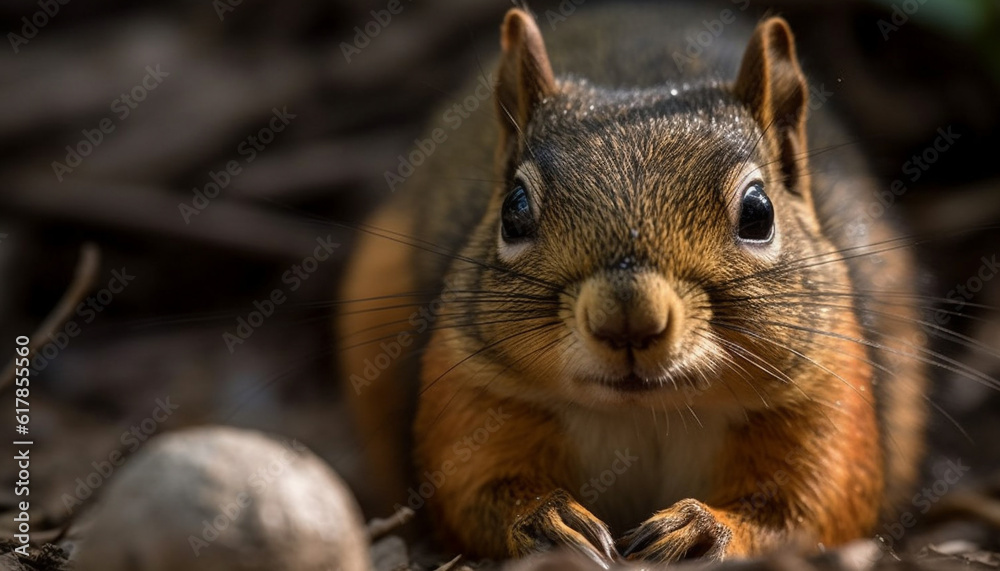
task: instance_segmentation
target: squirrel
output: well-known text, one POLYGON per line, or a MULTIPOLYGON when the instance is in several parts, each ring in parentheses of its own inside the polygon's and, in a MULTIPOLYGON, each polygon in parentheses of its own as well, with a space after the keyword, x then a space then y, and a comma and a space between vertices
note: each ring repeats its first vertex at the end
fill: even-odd
POLYGON ((491 98, 452 131, 440 131, 437 144, 394 195, 363 226, 340 293, 347 307, 337 319, 345 387, 385 498, 404 501, 426 510, 442 543, 471 557, 512 558, 555 547, 571 548, 606 566, 620 558, 660 561, 754 557, 785 548, 815 551, 871 534, 903 505, 919 474, 927 400, 918 313, 914 303, 915 265, 888 216, 874 219, 863 212, 876 184, 858 148, 839 145, 844 133, 826 108, 810 109, 808 86, 788 23, 775 15, 759 21, 744 40, 735 24, 698 57, 682 61, 685 13, 651 6, 580 9, 545 38, 528 10, 512 7, 503 19, 491 98))

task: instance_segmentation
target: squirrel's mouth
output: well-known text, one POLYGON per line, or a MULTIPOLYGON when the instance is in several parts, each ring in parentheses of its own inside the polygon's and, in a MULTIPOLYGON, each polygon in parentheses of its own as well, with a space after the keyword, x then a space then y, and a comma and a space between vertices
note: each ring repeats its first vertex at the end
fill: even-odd
POLYGON ((652 391, 662 388, 663 384, 657 379, 646 379, 633 372, 616 379, 603 379, 598 382, 603 386, 618 391, 626 393, 638 393, 652 391))

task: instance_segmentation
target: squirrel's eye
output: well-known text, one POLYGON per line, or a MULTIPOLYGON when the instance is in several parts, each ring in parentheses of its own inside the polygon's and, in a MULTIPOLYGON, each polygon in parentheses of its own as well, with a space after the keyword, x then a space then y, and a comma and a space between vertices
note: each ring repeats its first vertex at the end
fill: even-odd
POLYGON ((750 242, 767 242, 772 239, 774 231, 774 214, 773 207, 763 188, 763 183, 755 181, 745 190, 741 200, 738 233, 740 239, 750 242))
POLYGON ((527 193, 522 183, 517 183, 508 194, 503 202, 501 215, 503 240, 514 241, 532 236, 534 234, 536 225, 527 193))

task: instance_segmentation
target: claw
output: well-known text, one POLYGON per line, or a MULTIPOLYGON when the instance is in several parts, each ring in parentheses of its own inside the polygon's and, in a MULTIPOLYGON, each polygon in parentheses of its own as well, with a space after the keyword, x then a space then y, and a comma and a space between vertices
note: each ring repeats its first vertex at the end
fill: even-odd
POLYGON ((511 529, 509 539, 513 552, 520 554, 543 550, 554 545, 570 548, 598 564, 602 569, 609 569, 611 562, 618 559, 613 540, 606 525, 581 506, 562 489, 551 493, 538 503, 535 509, 518 520, 511 529))
POLYGON ((703 557, 722 559, 733 532, 717 520, 709 509, 699 502, 692 500, 683 500, 670 508, 659 512, 639 526, 626 534, 619 542, 624 545, 623 556, 629 559, 640 559, 667 562, 690 558, 703 557))

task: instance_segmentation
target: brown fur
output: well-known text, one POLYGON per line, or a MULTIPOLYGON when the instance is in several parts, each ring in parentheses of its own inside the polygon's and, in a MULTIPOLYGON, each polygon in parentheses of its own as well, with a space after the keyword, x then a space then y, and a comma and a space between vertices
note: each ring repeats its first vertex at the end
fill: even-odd
MULTIPOLYGON (((650 8, 636 19, 648 26, 592 53, 584 42, 597 29, 618 30, 628 10, 574 16, 581 32, 563 34, 550 54, 532 17, 514 8, 502 24, 495 121, 472 118, 415 176, 374 226, 386 225, 412 238, 406 247, 367 237, 348 278, 347 298, 430 290, 441 291, 435 326, 420 335, 427 348, 418 371, 396 360, 358 408, 373 434, 394 389, 421 378, 414 434, 420 482, 434 481, 427 501, 441 539, 468 555, 504 557, 564 544, 602 562, 620 556, 657 560, 754 556, 787 546, 837 545, 871 532, 880 517, 889 515, 915 477, 923 418, 923 368, 906 354, 920 340, 905 296, 885 302, 878 291, 906 292, 912 282, 909 257, 898 248, 876 253, 871 245, 893 237, 890 225, 874 220, 861 235, 846 232, 871 184, 857 157, 809 159, 807 149, 821 137, 806 130, 829 119, 807 119, 807 86, 787 23, 774 17, 757 25, 732 83, 650 67, 653 56, 628 57, 629 41, 651 52, 659 13, 650 8), (740 194, 751 174, 761 180, 775 208, 776 238, 769 245, 742 245, 734 238, 740 194), (516 179, 528 189, 538 230, 530 239, 509 243, 500 237, 500 207, 516 179), (633 454, 613 487, 591 497, 590 478, 624 457, 633 454), (553 73, 552 63, 592 76, 597 83, 553 73), (462 177, 461 168, 482 170, 462 177)), ((407 318, 410 305, 393 316, 376 312, 342 322, 341 333, 407 318)), ((405 437, 370 438, 383 470, 390 470, 405 437)), ((372 349, 354 352, 345 375, 357 371, 372 349)), ((719 69, 737 70, 732 54, 720 46, 719 69)))
POLYGON ((342 350, 340 357, 345 376, 343 385, 345 397, 354 415, 380 496, 374 504, 382 511, 403 498, 399 494, 412 468, 405 451, 409 430, 407 424, 392 421, 411 416, 410 391, 398 383, 407 370, 417 359, 395 359, 371 381, 364 374, 383 350, 379 343, 365 343, 367 339, 392 339, 410 329, 406 319, 412 312, 414 297, 395 298, 392 304, 381 302, 380 297, 414 290, 412 272, 406 271, 412 252, 412 247, 392 242, 383 237, 388 231, 407 235, 412 232, 410 218, 401 213, 388 209, 378 213, 369 223, 378 235, 361 232, 347 271, 354 279, 346 281, 340 294, 342 299, 371 301, 351 304, 337 322, 338 343, 342 350), (379 309, 391 305, 389 309, 379 309))

